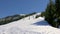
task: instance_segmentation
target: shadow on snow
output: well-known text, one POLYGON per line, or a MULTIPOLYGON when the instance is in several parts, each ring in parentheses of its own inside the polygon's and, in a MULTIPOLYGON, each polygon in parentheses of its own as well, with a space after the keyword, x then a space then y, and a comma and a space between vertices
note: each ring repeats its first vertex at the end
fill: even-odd
POLYGON ((40 21, 36 23, 31 24, 33 25, 42 26, 49 26, 48 22, 44 20, 42 21, 40 21))

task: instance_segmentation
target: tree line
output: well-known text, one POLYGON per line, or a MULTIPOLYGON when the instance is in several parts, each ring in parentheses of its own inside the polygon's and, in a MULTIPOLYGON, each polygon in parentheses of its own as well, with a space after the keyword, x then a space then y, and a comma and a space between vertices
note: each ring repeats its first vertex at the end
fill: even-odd
POLYGON ((29 16, 36 14, 36 12, 35 12, 28 14, 24 15, 20 15, 18 14, 10 16, 4 17, 5 18, 0 18, 0 25, 2 25, 10 23, 14 21, 16 21, 29 16))

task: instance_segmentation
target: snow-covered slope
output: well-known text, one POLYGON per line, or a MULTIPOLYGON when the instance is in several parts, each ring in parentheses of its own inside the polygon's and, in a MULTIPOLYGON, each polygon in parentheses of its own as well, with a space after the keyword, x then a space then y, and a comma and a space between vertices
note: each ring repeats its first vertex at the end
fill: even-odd
POLYGON ((43 17, 36 18, 34 17, 38 14, 34 14, 36 15, 29 16, 20 20, 13 22, 10 23, 5 25, 1 25, 0 28, 0 34, 60 34, 60 29, 55 28, 51 26, 45 21, 43 17))

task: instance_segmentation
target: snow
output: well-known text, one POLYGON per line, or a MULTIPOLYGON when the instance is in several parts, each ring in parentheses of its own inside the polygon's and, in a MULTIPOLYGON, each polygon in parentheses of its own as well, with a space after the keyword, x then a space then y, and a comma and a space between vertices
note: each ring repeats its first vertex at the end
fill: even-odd
POLYGON ((56 28, 55 28, 51 26, 45 21, 43 17, 35 18, 36 14, 35 15, 29 16, 20 20, 9 23, 10 24, 2 25, 0 27, 0 34, 60 34, 60 29, 56 28), (34 17, 33 18, 33 16, 34 16, 34 17), (29 18, 30 18, 30 19, 29 20, 29 18))

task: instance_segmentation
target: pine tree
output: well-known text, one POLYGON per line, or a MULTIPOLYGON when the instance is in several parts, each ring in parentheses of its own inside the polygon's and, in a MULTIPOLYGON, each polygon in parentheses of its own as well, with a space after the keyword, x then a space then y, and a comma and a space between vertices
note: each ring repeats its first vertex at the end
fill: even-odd
POLYGON ((52 0, 50 0, 50 2, 47 6, 45 14, 45 21, 46 19, 49 23, 50 24, 54 27, 58 27, 58 23, 55 21, 56 17, 56 10, 55 5, 52 0))
POLYGON ((56 0, 56 10, 59 17, 60 15, 60 13, 59 15, 60 11, 60 0, 56 0))
POLYGON ((56 11, 58 22, 60 25, 60 0, 55 0, 56 2, 56 11))
POLYGON ((47 14, 44 16, 48 19, 46 20, 53 18, 53 16, 55 12, 55 7, 53 6, 55 6, 52 1, 53 0, 50 0, 50 2, 47 6, 45 14, 47 14))

